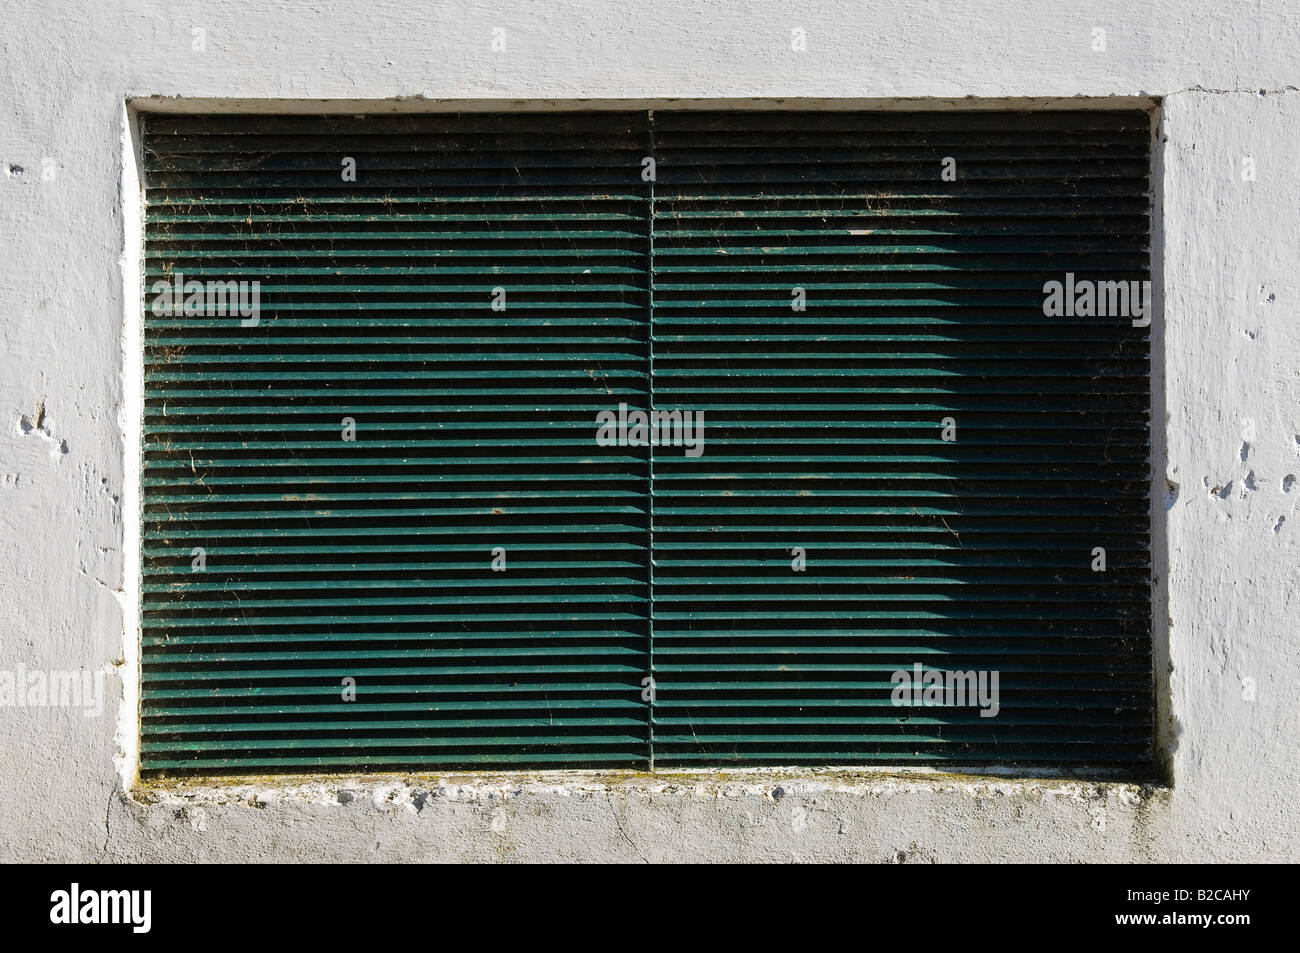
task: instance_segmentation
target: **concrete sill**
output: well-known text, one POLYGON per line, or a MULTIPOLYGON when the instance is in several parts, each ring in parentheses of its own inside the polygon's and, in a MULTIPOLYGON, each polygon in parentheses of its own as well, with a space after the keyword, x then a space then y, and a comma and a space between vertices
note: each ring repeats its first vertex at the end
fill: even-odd
POLYGON ((262 808, 275 804, 345 805, 357 801, 421 811, 432 800, 479 802, 503 801, 526 796, 722 799, 741 798, 774 801, 794 794, 804 798, 825 794, 876 797, 915 794, 978 798, 999 797, 1093 801, 1117 799, 1124 807, 1139 807, 1152 800, 1167 800, 1173 789, 1156 783, 1133 780, 1131 776, 1069 776, 1056 772, 1000 771, 983 767, 977 774, 917 767, 880 770, 820 768, 744 768, 728 770, 695 769, 650 773, 610 771, 454 772, 435 774, 284 775, 221 777, 172 777, 141 780, 126 793, 137 804, 162 806, 239 805, 262 808))

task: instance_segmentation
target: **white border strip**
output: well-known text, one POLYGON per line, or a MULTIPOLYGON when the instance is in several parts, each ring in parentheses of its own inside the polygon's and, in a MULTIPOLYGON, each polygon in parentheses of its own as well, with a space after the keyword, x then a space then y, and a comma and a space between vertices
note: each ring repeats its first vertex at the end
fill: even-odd
POLYGON ((174 97, 153 95, 127 97, 129 109, 172 114, 262 114, 341 115, 420 114, 455 112, 530 112, 628 110, 639 111, 659 109, 833 111, 1007 111, 1151 109, 1159 104, 1158 96, 987 97, 769 97, 577 98, 440 98, 405 96, 382 99, 333 99, 174 97))
POLYGON ((140 672, 141 512, 141 452, 143 409, 143 354, 142 273, 144 207, 141 182, 137 111, 125 102, 122 111, 120 197, 123 234, 119 263, 122 279, 123 308, 122 355, 122 395, 118 422, 123 444, 123 483, 121 513, 123 575, 120 600, 123 616, 122 649, 118 666, 122 687, 115 741, 117 749, 115 761, 123 791, 130 791, 138 782, 140 751, 140 672))

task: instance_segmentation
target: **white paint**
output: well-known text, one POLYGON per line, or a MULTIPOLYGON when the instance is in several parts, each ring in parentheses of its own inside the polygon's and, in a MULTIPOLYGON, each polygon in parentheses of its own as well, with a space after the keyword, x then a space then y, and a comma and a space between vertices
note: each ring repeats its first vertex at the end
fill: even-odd
POLYGON ((10 19, 0 44, 8 90, 0 105, 0 228, 8 240, 0 269, 6 312, 0 324, 0 415, 0 665, 113 671, 120 678, 122 725, 49 710, 6 709, 0 737, 0 859, 83 860, 629 859, 1070 860, 1299 859, 1300 711, 1296 627, 1298 494, 1284 489, 1300 468, 1300 283, 1295 266, 1300 228, 1295 186, 1300 140, 1300 18, 1293 3, 974 0, 966 4, 836 2, 700 4, 692 0, 415 2, 350 0, 319 6, 181 0, 165 5, 86 3, 76 17, 10 19), (1157 570, 1171 625, 1156 627, 1157 697, 1172 790, 1048 779, 790 771, 638 778, 573 774, 244 783, 118 794, 133 779, 138 698, 138 539, 139 446, 138 193, 123 104, 183 110, 555 109, 582 100, 663 108, 691 97, 737 107, 972 108, 966 97, 1065 100, 1112 96, 1098 105, 1161 103, 1153 336, 1156 405, 1167 408, 1167 427, 1155 419, 1157 570), (50 440, 17 426, 43 400, 50 440), (1254 418, 1258 435, 1241 461, 1240 420, 1254 418), (1241 180, 1242 157, 1255 159, 1255 181, 1241 180), (1106 29, 1106 51, 1092 49, 1093 28, 1106 29), (806 30, 806 50, 791 49, 794 29, 806 30), (491 50, 494 29, 509 38, 504 51, 491 50), (193 28, 203 30, 204 51, 192 50, 193 28))
POLYGON ((122 688, 115 739, 118 750, 115 760, 122 790, 129 790, 138 777, 140 735, 139 726, 141 679, 141 634, 139 624, 142 588, 140 519, 142 514, 141 505, 143 392, 144 314, 139 304, 143 294, 143 261, 144 209, 136 115, 123 103, 120 143, 122 170, 119 190, 124 238, 119 257, 123 294, 123 309, 121 353, 122 397, 119 416, 123 453, 122 528, 122 650, 118 667, 122 688))

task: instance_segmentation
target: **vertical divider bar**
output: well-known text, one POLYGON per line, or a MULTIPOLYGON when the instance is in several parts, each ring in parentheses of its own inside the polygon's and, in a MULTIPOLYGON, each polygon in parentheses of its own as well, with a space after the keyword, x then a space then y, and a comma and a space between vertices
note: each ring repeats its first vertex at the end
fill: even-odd
MULTIPOLYGON (((654 709, 657 685, 655 676, 654 629, 655 562, 654 557, 654 445, 648 441, 647 452, 647 567, 648 574, 647 625, 647 650, 649 683, 648 712, 648 768, 651 773, 655 771, 654 750, 654 709)), ((653 110, 647 110, 647 131, 651 173, 648 178, 647 265, 647 410, 652 415, 654 410, 654 279, 655 183, 657 176, 657 161, 653 110)))

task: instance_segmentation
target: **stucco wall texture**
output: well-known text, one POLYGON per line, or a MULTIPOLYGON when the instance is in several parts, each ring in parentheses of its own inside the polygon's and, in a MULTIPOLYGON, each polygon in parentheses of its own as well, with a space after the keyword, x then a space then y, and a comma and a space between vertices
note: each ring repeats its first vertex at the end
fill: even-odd
POLYGON ((1139 861, 1300 859, 1297 549, 1300 454, 1300 4, 1289 2, 885 2, 701 3, 696 0, 213 2, 0 2, 0 607, 0 670, 103 671, 107 699, 98 717, 70 708, 0 706, 0 860, 586 860, 1139 861), (1171 782, 1154 785, 938 774, 775 771, 647 777, 570 774, 476 777, 348 778, 143 788, 132 784, 130 717, 119 733, 119 706, 133 706, 135 582, 133 345, 131 309, 139 250, 127 103, 137 97, 238 100, 221 108, 271 108, 266 99, 374 101, 352 109, 438 107, 434 100, 521 100, 733 98, 904 100, 990 98, 1136 97, 1157 104, 1160 127, 1156 261, 1163 311, 1155 313, 1157 632, 1160 761, 1171 782), (806 30, 806 50, 792 50, 793 29, 806 30), (504 30, 505 50, 492 51, 493 29, 504 30), (1254 159, 1255 180, 1242 180, 1244 159, 1254 159))

